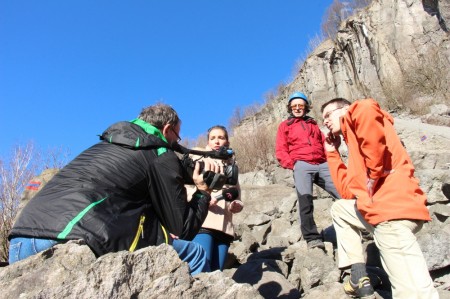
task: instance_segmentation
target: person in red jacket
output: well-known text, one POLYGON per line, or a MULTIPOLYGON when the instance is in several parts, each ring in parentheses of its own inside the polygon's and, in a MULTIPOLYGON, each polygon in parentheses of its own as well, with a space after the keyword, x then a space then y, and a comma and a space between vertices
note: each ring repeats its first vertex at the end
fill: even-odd
POLYGON ((373 234, 375 243, 379 250, 383 267, 387 273, 391 284, 393 298, 439 298, 428 271, 425 259, 414 234, 420 230, 425 221, 431 221, 426 204, 426 196, 419 186, 419 182, 414 176, 414 168, 412 162, 394 128, 392 116, 381 109, 378 103, 372 99, 357 100, 352 104, 347 99, 337 98, 323 104, 321 108, 324 124, 330 131, 326 139, 325 147, 331 174, 336 187, 344 200, 337 201, 332 205, 331 212, 337 237, 339 262, 338 266, 342 269, 351 268, 350 278, 344 285, 345 292, 351 296, 362 298, 375 298, 374 291, 366 272, 360 230, 365 228, 373 234), (341 141, 341 134, 348 147, 349 157, 345 165, 338 151, 341 141))
POLYGON ((303 92, 294 92, 289 98, 287 108, 289 114, 289 118, 281 123, 278 128, 276 140, 276 156, 281 166, 284 168, 293 170, 294 179, 298 197, 301 232, 308 245, 309 250, 316 247, 325 249, 321 234, 318 231, 313 215, 314 208, 313 203, 313 183, 319 186, 335 198, 340 197, 332 181, 329 171, 324 148, 324 144, 325 138, 315 120, 307 115, 310 110, 311 103, 303 92))

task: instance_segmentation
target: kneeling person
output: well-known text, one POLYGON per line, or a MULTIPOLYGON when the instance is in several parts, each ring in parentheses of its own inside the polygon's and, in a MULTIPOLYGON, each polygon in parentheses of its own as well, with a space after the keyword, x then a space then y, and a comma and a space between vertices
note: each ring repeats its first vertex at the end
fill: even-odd
MULTIPOLYGON (((199 230, 208 212, 211 191, 205 183, 196 164, 193 177, 196 187, 192 200, 188 202, 183 180, 183 170, 178 158, 170 148, 170 144, 178 141, 181 123, 175 109, 161 103, 143 109, 138 118, 128 122, 119 122, 109 127, 101 136, 102 141, 84 151, 54 176, 43 188, 23 209, 15 223, 9 236, 10 241, 9 260, 10 264, 69 240, 83 239, 97 256, 122 250, 132 250, 163 243, 172 244, 182 260, 188 262, 192 274, 210 270, 204 251, 198 244, 183 240, 192 240, 199 230)), ((218 167, 206 161, 204 170, 219 171, 218 167)))

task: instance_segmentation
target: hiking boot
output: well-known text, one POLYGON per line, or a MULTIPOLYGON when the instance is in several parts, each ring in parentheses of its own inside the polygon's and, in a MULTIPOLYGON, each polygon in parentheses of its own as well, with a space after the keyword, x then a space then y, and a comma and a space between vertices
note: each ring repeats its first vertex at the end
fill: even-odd
POLYGON ((367 277, 363 277, 359 279, 358 284, 353 284, 350 276, 350 279, 344 283, 344 289, 345 293, 351 297, 355 298, 366 299, 375 299, 374 289, 370 283, 370 279, 367 277))
POLYGON ((319 248, 323 250, 325 250, 325 245, 322 240, 318 239, 314 239, 316 240, 312 240, 308 242, 307 243, 307 247, 308 249, 319 248))
POLYGON ((363 240, 368 241, 372 240, 374 239, 372 233, 368 232, 370 231, 365 230, 361 230, 361 236, 363 240))

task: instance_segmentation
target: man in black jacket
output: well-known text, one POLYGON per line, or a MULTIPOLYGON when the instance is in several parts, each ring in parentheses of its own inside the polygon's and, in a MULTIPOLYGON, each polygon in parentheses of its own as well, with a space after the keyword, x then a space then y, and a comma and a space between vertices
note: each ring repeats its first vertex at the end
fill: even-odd
MULTIPOLYGON (((9 235, 10 241, 9 260, 10 264, 69 240, 83 239, 97 256, 122 250, 132 250, 163 243, 172 244, 182 260, 188 262, 192 274, 210 270, 201 247, 189 241, 197 234, 208 212, 211 191, 204 181, 198 165, 194 169, 193 180, 197 188, 192 200, 188 202, 184 183, 182 166, 177 156, 170 147, 171 142, 178 142, 181 122, 173 108, 163 104, 157 104, 142 110, 138 118, 129 122, 119 122, 109 127, 100 137, 101 141, 83 152, 62 169, 22 210, 9 235)), ((205 161, 204 171, 220 171, 215 164, 205 161)))

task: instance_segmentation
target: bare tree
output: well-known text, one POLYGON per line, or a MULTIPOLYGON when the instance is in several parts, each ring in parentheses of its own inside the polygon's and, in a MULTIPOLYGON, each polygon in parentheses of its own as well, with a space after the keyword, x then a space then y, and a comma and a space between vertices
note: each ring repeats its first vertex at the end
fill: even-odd
POLYGON ((322 31, 324 35, 330 38, 335 38, 337 34, 340 24, 344 19, 344 6, 340 0, 334 0, 325 13, 323 17, 322 24, 322 31))
POLYGON ((0 227, 0 260, 7 260, 8 254, 8 244, 7 237, 17 213, 21 195, 27 182, 32 178, 38 166, 32 163, 33 157, 34 146, 31 141, 24 146, 17 146, 13 151, 11 158, 7 160, 0 159, 0 216, 1 220, 0 227))
POLYGON ((362 8, 369 6, 372 2, 374 0, 354 0, 350 1, 352 6, 354 10, 362 8))
POLYGON ((35 157, 36 155, 36 164, 40 164, 42 169, 60 169, 64 167, 67 163, 69 158, 70 152, 67 148, 61 146, 57 147, 49 148, 46 150, 44 155, 42 155, 42 151, 37 151, 35 157))
POLYGON ((207 143, 207 135, 208 134, 204 133, 200 135, 195 139, 189 138, 183 138, 180 144, 185 147, 189 148, 198 147, 205 147, 207 143))
POLYGON ((0 156, 0 250, 0 261, 6 261, 8 258, 8 251, 9 243, 7 239, 9 232, 18 213, 22 195, 24 193, 27 183, 38 173, 45 169, 60 169, 66 164, 68 157, 68 150, 62 147, 49 149, 44 152, 36 150, 34 143, 30 141, 24 145, 18 145, 13 148, 9 157, 4 158, 0 156))
POLYGON ((232 115, 229 120, 229 124, 228 126, 230 130, 232 130, 240 124, 242 120, 246 118, 254 115, 262 109, 263 105, 263 104, 256 102, 254 103, 249 105, 243 108, 241 107, 236 107, 233 111, 232 115))
POLYGON ((242 119, 249 117, 254 115, 262 109, 263 105, 260 103, 255 102, 255 103, 252 104, 245 107, 244 111, 242 115, 242 119))
POLYGON ((356 10, 361 9, 368 6, 373 0, 350 0, 344 1, 338 0, 334 0, 325 13, 322 20, 322 31, 324 35, 329 38, 335 38, 339 29, 341 22, 348 18, 349 16, 353 15, 356 10))
POLYGON ((231 130, 238 126, 241 121, 243 120, 242 111, 241 107, 236 107, 233 111, 232 115, 229 120, 229 125, 228 125, 231 130))

